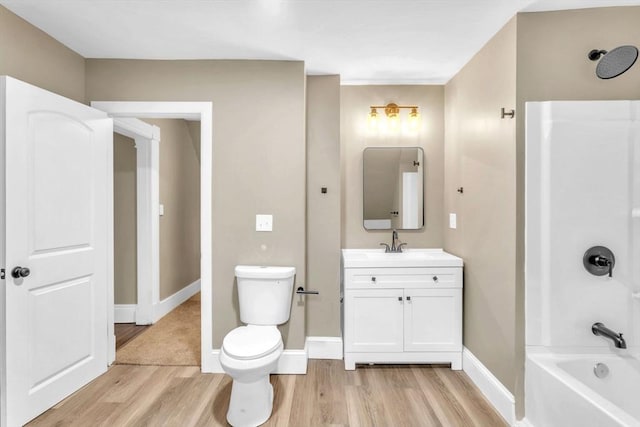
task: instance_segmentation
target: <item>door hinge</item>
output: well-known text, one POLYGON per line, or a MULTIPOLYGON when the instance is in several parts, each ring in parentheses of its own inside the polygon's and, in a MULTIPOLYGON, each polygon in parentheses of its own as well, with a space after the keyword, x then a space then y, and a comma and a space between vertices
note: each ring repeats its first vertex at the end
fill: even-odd
POLYGON ((3 268, 1 269, 0 270, 0 279, 5 279, 5 269, 3 268))

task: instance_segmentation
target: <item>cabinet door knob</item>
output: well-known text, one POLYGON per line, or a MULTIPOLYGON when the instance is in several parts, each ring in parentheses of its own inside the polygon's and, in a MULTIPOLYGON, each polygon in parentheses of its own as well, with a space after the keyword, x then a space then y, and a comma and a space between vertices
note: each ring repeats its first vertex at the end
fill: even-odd
POLYGON ((406 296, 406 300, 409 301, 411 301, 411 296, 406 296))
POLYGON ((438 281, 438 277, 437 276, 433 276, 433 281, 436 282, 438 281))
POLYGON ((402 298, 400 295, 398 298, 398 301, 402 302, 402 298))
POLYGON ((371 277, 371 281, 375 283, 376 281, 376 277, 371 277))

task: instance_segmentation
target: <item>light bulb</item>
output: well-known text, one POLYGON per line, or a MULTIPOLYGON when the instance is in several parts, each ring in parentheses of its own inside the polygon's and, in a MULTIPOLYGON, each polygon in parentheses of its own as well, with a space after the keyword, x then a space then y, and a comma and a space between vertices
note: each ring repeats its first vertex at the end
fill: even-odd
POLYGON ((412 108, 410 113, 409 114, 409 129, 412 131, 417 131, 419 126, 420 121, 418 111, 417 113, 417 108, 412 108))
POLYGON ((396 130, 399 126, 399 118, 397 114, 392 114, 388 116, 388 118, 389 128, 392 130, 396 130))
POLYGON ((375 108, 371 108, 371 111, 368 117, 368 120, 369 128, 373 130, 377 129, 378 125, 378 117, 377 112, 375 108))

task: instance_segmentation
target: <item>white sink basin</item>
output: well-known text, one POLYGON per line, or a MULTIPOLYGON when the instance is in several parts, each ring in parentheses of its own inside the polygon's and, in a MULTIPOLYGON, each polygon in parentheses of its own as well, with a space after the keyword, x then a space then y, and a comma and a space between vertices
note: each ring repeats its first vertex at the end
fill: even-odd
POLYGON ((406 249, 401 253, 385 253, 383 249, 342 249, 343 265, 346 268, 364 268, 387 267, 462 267, 463 263, 462 259, 445 252, 441 249, 406 249))

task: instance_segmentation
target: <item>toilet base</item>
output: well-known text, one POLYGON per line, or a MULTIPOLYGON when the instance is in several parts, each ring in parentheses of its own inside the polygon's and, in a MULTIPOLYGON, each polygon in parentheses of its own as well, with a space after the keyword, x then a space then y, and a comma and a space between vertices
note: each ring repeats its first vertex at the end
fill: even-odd
POLYGON ((273 407, 273 388, 269 380, 268 374, 255 381, 249 383, 245 383, 234 380, 232 384, 231 398, 227 415, 227 420, 232 427, 255 427, 260 425, 267 421, 271 415, 273 407))

